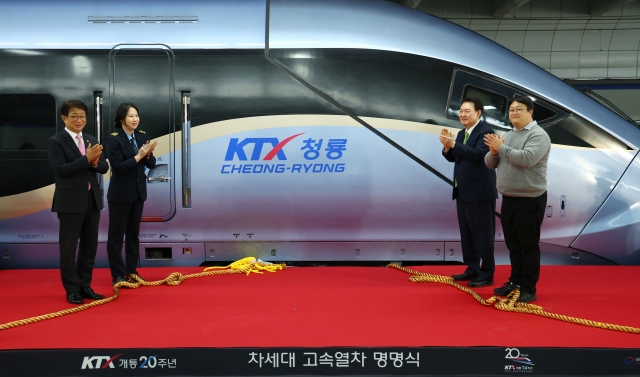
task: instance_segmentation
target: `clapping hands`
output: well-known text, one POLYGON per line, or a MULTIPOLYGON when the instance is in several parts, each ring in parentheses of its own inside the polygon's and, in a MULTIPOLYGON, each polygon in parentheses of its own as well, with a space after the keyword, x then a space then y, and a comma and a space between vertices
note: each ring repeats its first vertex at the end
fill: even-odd
POLYGON ((499 153, 499 148, 504 142, 500 135, 496 134, 486 134, 484 137, 484 142, 490 149, 490 153, 496 157, 499 153))
POLYGON ((90 142, 87 147, 85 155, 87 159, 92 166, 94 166, 98 165, 99 159, 101 155, 103 149, 102 145, 98 144, 92 146, 90 142))
POLYGON ((455 138, 454 134, 447 129, 443 128, 440 134, 439 139, 440 141, 443 145, 446 150, 447 150, 454 147, 455 143, 455 138))
POLYGON ((145 158, 150 158, 151 155, 157 145, 157 141, 151 142, 147 141, 138 151, 138 155, 140 159, 145 158))

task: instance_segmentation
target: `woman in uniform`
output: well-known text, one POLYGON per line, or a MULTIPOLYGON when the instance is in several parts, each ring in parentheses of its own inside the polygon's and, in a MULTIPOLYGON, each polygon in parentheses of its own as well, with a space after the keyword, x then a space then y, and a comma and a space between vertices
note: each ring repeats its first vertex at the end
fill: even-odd
POLYGON ((140 121, 138 109, 133 103, 122 103, 117 110, 115 121, 116 132, 112 133, 107 140, 107 155, 111 169, 111 177, 107 194, 109 213, 109 223, 107 249, 109 263, 114 285, 123 281, 136 282, 130 275, 137 274, 136 268, 139 262, 139 232, 144 203, 147 197, 145 167, 151 169, 155 167, 156 160, 152 153, 157 144, 154 140, 151 144, 144 131, 138 129, 140 121), (123 262, 122 252, 123 238, 125 245, 125 258, 123 262))

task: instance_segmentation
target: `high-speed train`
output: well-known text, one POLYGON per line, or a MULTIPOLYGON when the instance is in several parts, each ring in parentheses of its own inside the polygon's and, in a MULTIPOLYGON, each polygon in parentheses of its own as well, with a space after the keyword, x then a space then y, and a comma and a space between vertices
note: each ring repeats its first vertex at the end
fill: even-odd
MULTIPOLYGON (((464 96, 477 96, 485 103, 484 119, 500 134, 510 130, 507 100, 517 93, 530 96, 535 102, 534 117, 547 132, 553 144, 548 167, 548 206, 542 228, 541 244, 543 264, 640 264, 640 130, 587 96, 510 51, 481 36, 446 21, 384 1, 231 0, 209 1, 2 1, 0 27, 0 269, 58 266, 58 219, 51 209, 55 180, 45 152, 47 139, 64 128, 59 107, 67 99, 80 99, 90 107, 86 131, 104 141, 114 130, 115 109, 122 102, 134 102, 140 110, 140 128, 159 143, 156 152, 158 166, 147 172, 149 193, 140 233, 142 266, 172 266, 231 261, 251 255, 266 261, 411 262, 462 261, 455 205, 451 199, 453 166, 442 157, 438 135, 442 128, 461 129, 456 113, 464 96)), ((106 266, 107 208, 101 216, 97 266, 106 266)), ((498 263, 508 263, 508 252, 497 220, 496 255, 498 263)), ((107 172, 101 182, 105 194, 111 177, 107 172)))

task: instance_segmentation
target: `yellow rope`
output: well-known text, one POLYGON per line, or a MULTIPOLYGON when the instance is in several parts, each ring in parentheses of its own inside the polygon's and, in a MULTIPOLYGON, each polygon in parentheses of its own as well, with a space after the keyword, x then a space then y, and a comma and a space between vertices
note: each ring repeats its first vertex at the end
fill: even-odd
POLYGON ((274 264, 257 260, 253 257, 248 257, 230 264, 225 267, 213 267, 207 268, 204 272, 187 275, 183 275, 178 272, 171 273, 168 277, 162 280, 150 282, 144 280, 134 274, 128 275, 137 282, 133 283, 124 281, 118 283, 113 286, 114 293, 113 296, 98 300, 72 308, 63 310, 56 312, 2 324, 0 324, 0 331, 20 326, 79 312, 114 301, 119 295, 120 288, 125 287, 134 289, 143 286, 158 286, 164 284, 175 286, 179 285, 182 281, 194 278, 209 276, 220 275, 244 273, 248 275, 252 272, 261 274, 265 271, 273 272, 286 268, 285 264, 274 264), (214 269, 214 271, 206 271, 214 269))
MULTIPOLYGON (((141 286, 158 286, 164 284, 176 286, 189 279, 208 276, 244 273, 248 275, 253 272, 262 275, 263 271, 274 272, 285 269, 285 264, 274 264, 257 260, 251 256, 230 264, 225 267, 207 267, 204 272, 186 275, 177 272, 171 273, 166 279, 150 282, 146 281, 134 274, 130 275, 136 282, 120 282, 113 286, 114 292, 113 296, 98 300, 72 308, 26 319, 11 322, 0 325, 0 331, 3 330, 79 312, 114 301, 119 295, 119 288, 124 287, 135 289, 141 286)), ((474 291, 454 282, 453 277, 437 275, 410 270, 394 264, 388 266, 415 275, 410 278, 410 282, 432 282, 451 285, 473 296, 477 301, 486 306, 493 305, 498 310, 533 314, 577 324, 630 333, 640 334, 640 328, 611 324, 588 320, 547 312, 542 307, 533 304, 517 302, 520 292, 518 288, 514 290, 505 298, 494 296, 485 300, 474 291)))
POLYGON ((492 305, 499 310, 532 314, 572 323, 588 326, 630 333, 640 334, 640 328, 605 323, 577 318, 548 312, 538 305, 517 302, 520 292, 519 288, 514 289, 506 298, 502 298, 495 296, 485 300, 474 291, 455 282, 452 277, 447 276, 437 275, 410 270, 395 264, 390 264, 388 266, 413 275, 409 280, 416 283, 431 282, 450 285, 470 294, 479 302, 483 305, 488 306, 492 305))
POLYGON ((208 267, 203 271, 209 271, 213 270, 229 268, 239 270, 249 269, 245 272, 248 275, 253 272, 254 273, 262 274, 262 271, 275 272, 278 270, 281 270, 285 268, 285 264, 275 264, 258 260, 253 257, 247 257, 232 263, 228 266, 224 267, 208 267))

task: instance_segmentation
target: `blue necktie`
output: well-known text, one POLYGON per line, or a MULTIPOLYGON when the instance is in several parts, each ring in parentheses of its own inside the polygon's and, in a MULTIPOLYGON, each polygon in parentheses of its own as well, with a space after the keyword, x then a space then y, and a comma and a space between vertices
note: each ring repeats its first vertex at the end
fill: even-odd
POLYGON ((129 140, 131 140, 131 143, 135 154, 139 153, 137 152, 139 151, 135 141, 135 138, 133 137, 129 140))

